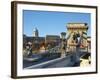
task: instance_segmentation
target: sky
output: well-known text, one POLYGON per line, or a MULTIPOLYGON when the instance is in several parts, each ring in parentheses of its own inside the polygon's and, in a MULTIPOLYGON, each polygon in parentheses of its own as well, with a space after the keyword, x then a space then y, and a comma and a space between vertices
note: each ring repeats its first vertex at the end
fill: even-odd
POLYGON ((67 30, 67 23, 76 23, 74 22, 79 23, 87 23, 89 28, 88 30, 88 34, 90 37, 91 33, 91 20, 90 22, 91 18, 91 14, 89 13, 83 13, 67 12, 62 12, 46 11, 41 11, 27 10, 23 10, 23 33, 28 36, 33 36, 33 32, 35 28, 37 28, 39 32, 39 36, 41 37, 45 37, 47 35, 60 35, 61 32, 66 32, 67 30))

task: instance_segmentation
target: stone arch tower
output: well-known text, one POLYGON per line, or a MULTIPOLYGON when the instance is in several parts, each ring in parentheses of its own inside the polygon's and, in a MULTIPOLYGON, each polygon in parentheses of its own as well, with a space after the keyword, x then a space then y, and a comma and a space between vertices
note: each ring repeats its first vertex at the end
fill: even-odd
POLYGON ((68 23, 67 26, 67 35, 68 33, 67 38, 67 46, 69 49, 70 50, 75 49, 75 48, 77 44, 81 44, 84 48, 87 46, 87 32, 88 28, 87 23, 68 23), (79 43, 78 38, 82 39, 81 40, 79 43), (77 41, 76 39, 77 36, 77 41))

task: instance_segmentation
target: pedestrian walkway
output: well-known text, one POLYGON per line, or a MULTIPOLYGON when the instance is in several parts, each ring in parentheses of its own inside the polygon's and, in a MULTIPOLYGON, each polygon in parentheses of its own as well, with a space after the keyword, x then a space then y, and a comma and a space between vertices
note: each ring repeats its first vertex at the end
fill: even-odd
POLYGON ((43 62, 39 64, 30 66, 25 68, 25 69, 29 69, 40 68, 50 68, 63 67, 72 66, 73 64, 71 61, 71 57, 70 59, 71 55, 69 55, 63 58, 59 58, 51 60, 44 62, 43 62))

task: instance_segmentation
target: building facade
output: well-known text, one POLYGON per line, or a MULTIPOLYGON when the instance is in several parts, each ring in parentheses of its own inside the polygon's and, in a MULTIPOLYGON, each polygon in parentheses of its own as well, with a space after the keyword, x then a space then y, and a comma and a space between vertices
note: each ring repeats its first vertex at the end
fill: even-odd
POLYGON ((31 37, 23 35, 23 48, 25 49, 28 43, 31 43, 32 45, 32 50, 34 51, 38 51, 36 52, 40 51, 44 51, 45 48, 45 50, 48 49, 53 48, 58 45, 59 45, 61 38, 60 40, 60 36, 56 35, 46 35, 46 37, 38 37, 40 36, 36 37, 38 36, 34 37, 34 36, 31 37))

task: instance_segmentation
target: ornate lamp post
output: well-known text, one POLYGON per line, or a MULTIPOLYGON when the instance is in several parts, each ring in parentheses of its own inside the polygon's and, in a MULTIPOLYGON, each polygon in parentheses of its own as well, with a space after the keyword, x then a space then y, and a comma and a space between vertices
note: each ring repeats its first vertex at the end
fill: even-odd
POLYGON ((66 32, 61 32, 61 36, 63 40, 64 38, 65 40, 66 32))
POLYGON ((33 55, 32 54, 32 43, 30 42, 28 42, 26 48, 28 57, 29 56, 33 55))
POLYGON ((66 37, 66 32, 61 32, 62 43, 61 46, 61 57, 65 57, 66 55, 66 42, 65 35, 66 37))

